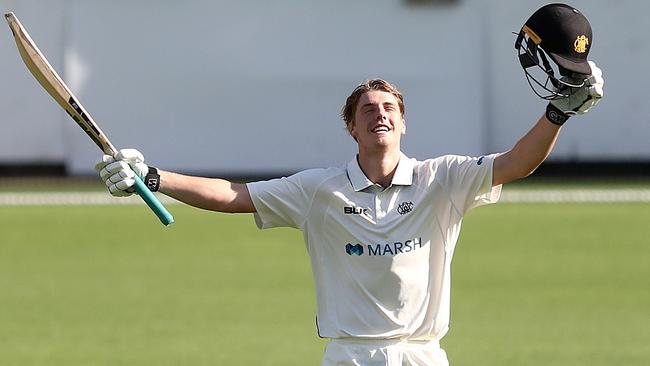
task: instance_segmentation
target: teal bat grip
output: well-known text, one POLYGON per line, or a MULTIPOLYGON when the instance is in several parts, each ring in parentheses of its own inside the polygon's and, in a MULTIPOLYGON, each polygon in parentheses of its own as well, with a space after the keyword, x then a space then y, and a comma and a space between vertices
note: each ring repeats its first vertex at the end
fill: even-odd
POLYGON ((151 209, 165 226, 166 226, 174 222, 173 216, 170 214, 162 204, 155 196, 145 185, 143 181, 136 174, 135 179, 135 189, 138 194, 145 202, 151 209))

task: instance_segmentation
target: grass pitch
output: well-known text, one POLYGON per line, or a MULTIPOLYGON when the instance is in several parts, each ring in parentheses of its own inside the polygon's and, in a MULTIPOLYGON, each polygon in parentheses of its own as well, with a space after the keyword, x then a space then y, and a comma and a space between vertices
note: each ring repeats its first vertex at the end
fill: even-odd
MULTIPOLYGON (((177 222, 167 229, 143 206, 66 206, 0 207, 0 365, 319 365, 325 342, 316 336, 314 294, 309 261, 299 231, 287 229, 257 230, 250 215, 217 214, 178 205, 169 207, 177 222)), ((451 330, 443 341, 452 365, 647 365, 650 358, 650 251, 649 240, 650 204, 500 204, 473 210, 466 218, 453 265, 451 330)))

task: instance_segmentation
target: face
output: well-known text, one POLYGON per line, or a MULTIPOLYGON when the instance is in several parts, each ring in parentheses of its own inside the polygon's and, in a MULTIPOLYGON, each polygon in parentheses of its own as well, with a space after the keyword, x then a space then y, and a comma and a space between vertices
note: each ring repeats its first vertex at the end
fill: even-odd
POLYGON ((399 149, 401 136, 406 130, 406 125, 400 110, 397 98, 388 92, 376 90, 372 90, 363 94, 359 100, 356 109, 351 134, 357 141, 360 148, 380 149, 393 148, 399 149))

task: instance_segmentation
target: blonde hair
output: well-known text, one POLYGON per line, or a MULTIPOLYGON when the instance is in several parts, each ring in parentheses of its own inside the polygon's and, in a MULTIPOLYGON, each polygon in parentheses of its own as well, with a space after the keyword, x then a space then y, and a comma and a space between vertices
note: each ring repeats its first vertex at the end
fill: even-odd
POLYGON ((341 111, 341 117, 345 123, 347 129, 350 134, 354 123, 354 117, 359 100, 364 93, 373 90, 377 90, 387 92, 396 97, 402 117, 404 115, 405 111, 403 96, 396 86, 382 79, 371 79, 363 82, 357 86, 346 100, 346 102, 341 111))

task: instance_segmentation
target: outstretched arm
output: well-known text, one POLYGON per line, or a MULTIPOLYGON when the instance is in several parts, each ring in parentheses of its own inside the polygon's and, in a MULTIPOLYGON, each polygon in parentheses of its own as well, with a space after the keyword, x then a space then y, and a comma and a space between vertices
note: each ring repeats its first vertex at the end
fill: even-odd
POLYGON ((247 188, 245 184, 240 184, 221 179, 197 177, 179 174, 150 168, 145 164, 143 155, 135 149, 123 149, 115 156, 105 155, 97 162, 95 167, 110 192, 114 196, 128 196, 134 193, 134 176, 138 175, 151 191, 158 191, 180 201, 192 206, 208 210, 232 213, 251 213, 256 211, 247 188))
POLYGON ((159 171, 160 177, 160 186, 159 191, 164 194, 192 206, 208 210, 232 213, 251 213, 256 211, 247 188, 245 184, 234 183, 223 179, 209 178, 190 176, 164 171, 159 171))

